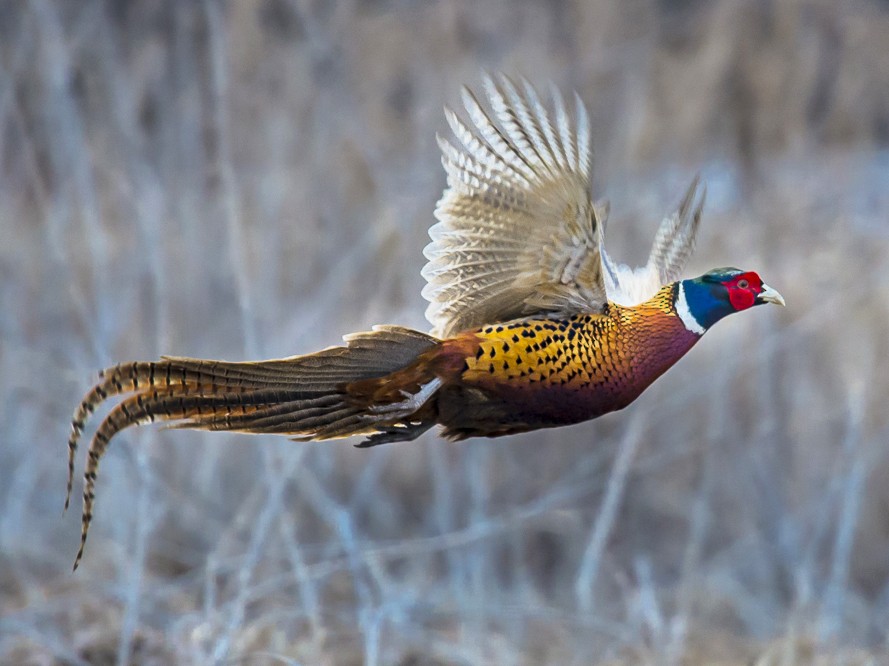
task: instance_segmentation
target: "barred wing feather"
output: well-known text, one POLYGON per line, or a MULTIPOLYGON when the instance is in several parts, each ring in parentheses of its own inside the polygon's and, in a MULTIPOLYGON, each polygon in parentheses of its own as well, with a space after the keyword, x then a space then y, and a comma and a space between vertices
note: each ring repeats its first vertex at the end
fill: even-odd
POLYGON ((656 271, 661 285, 679 279, 687 262, 694 250, 695 240, 700 221, 706 193, 705 187, 700 184, 700 180, 697 176, 689 186, 678 208, 671 216, 664 219, 655 237, 648 263, 656 271))
POLYGON ((533 88, 524 80, 519 86, 505 76, 484 80, 491 112, 487 111, 468 88, 463 91, 463 104, 470 121, 468 126, 450 109, 445 114, 459 146, 438 137, 449 184, 435 211, 438 222, 429 230, 432 241, 423 252, 429 261, 422 272, 428 283, 422 293, 431 302, 426 313, 436 335, 445 337, 461 330, 535 314, 568 314, 599 311, 607 300, 601 259, 602 223, 589 196, 590 168, 590 139, 586 111, 577 97, 574 129, 561 96, 553 92, 554 115, 552 119, 533 88))

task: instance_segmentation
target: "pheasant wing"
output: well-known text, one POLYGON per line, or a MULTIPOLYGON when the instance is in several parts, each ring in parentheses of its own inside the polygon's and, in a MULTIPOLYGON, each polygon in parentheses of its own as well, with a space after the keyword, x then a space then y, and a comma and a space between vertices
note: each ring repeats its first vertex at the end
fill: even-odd
POLYGON ((586 110, 577 96, 574 124, 559 93, 553 92, 554 113, 552 118, 535 91, 525 80, 519 86, 505 76, 484 79, 491 112, 487 111, 469 89, 463 89, 463 103, 469 118, 468 126, 448 108, 446 117, 459 145, 438 137, 449 184, 434 213, 439 222, 430 229, 431 242, 423 252, 429 261, 422 271, 428 283, 422 293, 431 302, 426 313, 436 336, 448 336, 458 331, 535 314, 566 314, 600 310, 607 300, 601 260, 602 222, 589 196, 590 168, 590 138, 586 110))
POLYGON ((705 190, 696 176, 690 185, 676 211, 662 221, 654 240, 647 264, 634 269, 624 264, 616 264, 603 249, 602 262, 605 269, 605 283, 610 300, 626 306, 636 305, 652 297, 661 286, 679 279, 688 260, 693 252, 705 197, 705 190))
POLYGON ((678 280, 688 260, 693 253, 697 231, 699 227, 706 191, 700 184, 700 178, 696 176, 690 185, 677 210, 671 215, 663 220, 656 235, 647 264, 657 273, 661 285, 678 280))

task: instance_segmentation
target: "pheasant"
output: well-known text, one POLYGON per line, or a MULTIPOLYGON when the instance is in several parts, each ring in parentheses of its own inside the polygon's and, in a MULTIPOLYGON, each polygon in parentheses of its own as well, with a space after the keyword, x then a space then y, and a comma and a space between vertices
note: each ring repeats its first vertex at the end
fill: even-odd
POLYGON ((587 113, 576 93, 573 115, 556 89, 548 109, 530 84, 500 76, 484 79, 488 108, 466 87, 461 96, 468 122, 446 107, 445 115, 456 141, 438 137, 448 184, 435 212, 423 273, 431 334, 392 325, 346 336, 344 345, 305 355, 255 362, 231 362, 171 357, 152 362, 128 362, 106 369, 75 411, 70 439, 66 509, 71 496, 76 448, 89 416, 107 399, 123 396, 99 425, 91 441, 86 462, 81 541, 73 568, 81 561, 92 517, 97 468, 113 436, 130 426, 159 421, 177 428, 283 434, 298 440, 322 440, 362 435, 361 447, 414 439, 437 424, 446 438, 493 437, 577 423, 626 407, 677 361, 722 317, 765 303, 784 304, 784 298, 753 272, 721 267, 694 279, 678 279, 693 249, 704 202, 704 189, 695 178, 674 213, 661 222, 646 266, 634 269, 614 262, 603 247, 608 205, 590 198, 591 153, 587 113))

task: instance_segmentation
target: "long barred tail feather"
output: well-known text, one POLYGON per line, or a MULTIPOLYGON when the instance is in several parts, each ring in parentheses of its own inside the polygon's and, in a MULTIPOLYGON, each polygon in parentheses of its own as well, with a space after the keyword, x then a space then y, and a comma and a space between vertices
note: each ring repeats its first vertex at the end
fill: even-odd
MULTIPOLYGON (((363 403, 345 389, 352 383, 381 378, 410 365, 424 352, 435 346, 439 340, 423 333, 395 326, 383 326, 345 337, 345 346, 333 347, 313 354, 258 362, 228 362, 164 356, 161 361, 124 363, 100 372, 100 382, 89 391, 74 413, 68 447, 68 477, 65 510, 69 506, 77 447, 89 418, 103 402, 116 396, 125 396, 100 423, 89 445, 84 481, 81 541, 74 565, 75 570, 82 557, 93 512, 98 465, 112 438, 127 427, 158 421, 170 427, 262 433, 287 434, 301 440, 340 438, 352 435, 369 435, 363 446, 415 438, 434 424, 430 421, 408 419, 430 397, 429 384, 418 387, 422 400, 391 401, 385 410, 373 410, 374 405, 363 403)), ((394 386, 390 394, 402 396, 406 387, 394 386)))

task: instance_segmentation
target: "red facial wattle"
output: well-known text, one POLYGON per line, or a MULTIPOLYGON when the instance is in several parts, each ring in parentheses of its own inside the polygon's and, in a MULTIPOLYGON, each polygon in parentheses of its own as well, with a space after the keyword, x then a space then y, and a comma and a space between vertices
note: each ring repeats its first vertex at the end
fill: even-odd
POLYGON ((756 295, 762 291, 762 282, 759 276, 753 272, 748 272, 736 276, 729 281, 725 283, 728 293, 730 302, 733 308, 737 311, 745 310, 751 307, 755 304, 756 295))

